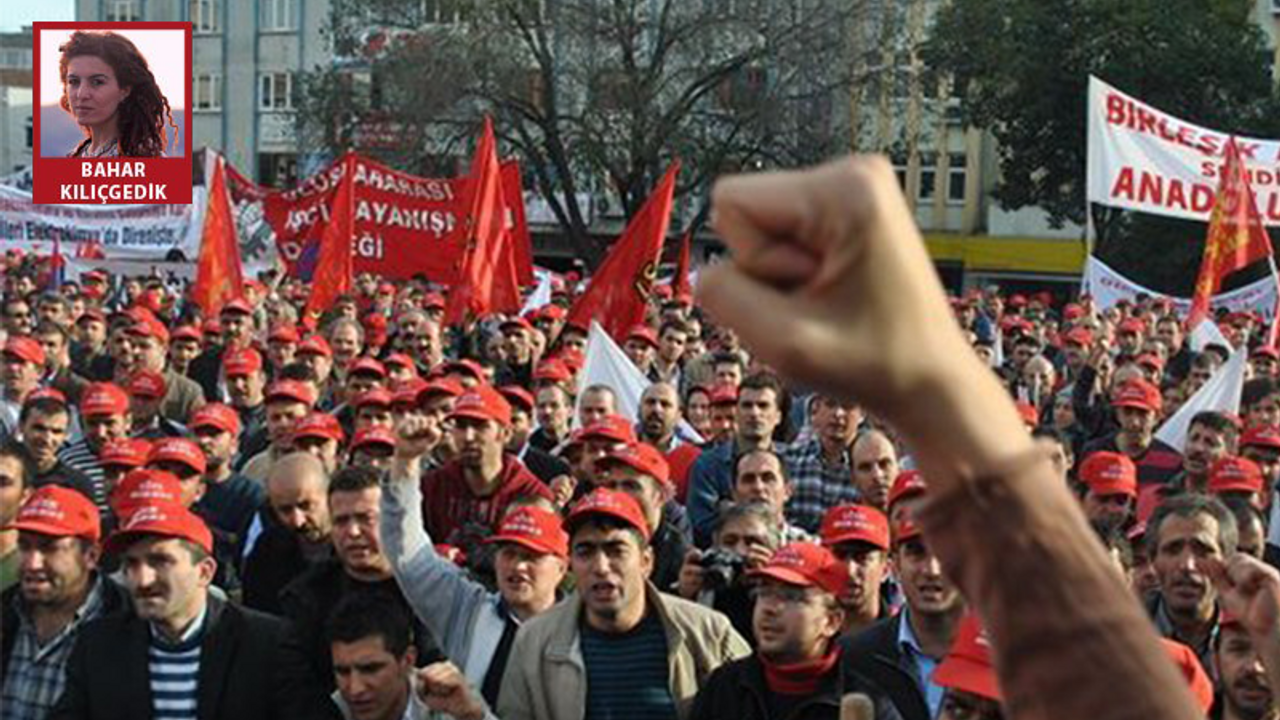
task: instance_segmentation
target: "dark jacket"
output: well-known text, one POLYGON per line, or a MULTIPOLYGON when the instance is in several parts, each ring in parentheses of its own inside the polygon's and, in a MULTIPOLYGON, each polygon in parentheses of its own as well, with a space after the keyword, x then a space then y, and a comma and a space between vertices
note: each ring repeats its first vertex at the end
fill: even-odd
POLYGON ((329 617, 342 598, 355 593, 367 593, 380 595, 403 608, 406 616, 414 619, 414 643, 417 650, 417 667, 423 667, 444 658, 430 633, 409 606, 394 578, 379 582, 364 582, 352 579, 344 570, 340 562, 335 558, 311 567, 282 590, 280 601, 284 616, 290 621, 299 646, 305 654, 315 679, 330 693, 335 687, 331 655, 326 629, 329 617))
POLYGON ((673 501, 668 501, 664 506, 661 518, 650 542, 655 558, 655 564, 649 579, 662 590, 670 591, 678 579, 685 556, 692 546, 691 539, 692 532, 687 513, 683 507, 673 501))
POLYGON ((295 532, 281 525, 273 524, 265 528, 244 563, 241 576, 244 606, 275 615, 281 615, 280 593, 283 589, 317 562, 332 556, 332 544, 326 543, 324 547, 329 551, 317 558, 308 558, 303 550, 302 541, 295 532))
MULTIPOLYGON (((19 619, 17 605, 20 587, 16 585, 0 595, 0 685, 6 675, 8 664, 16 642, 19 619)), ((127 589, 103 575, 99 574, 99 578, 103 585, 102 607, 99 617, 108 617, 131 612, 132 604, 127 589)))
POLYGON ((537 447, 529 444, 520 455, 520 459, 533 474, 545 483, 550 483, 558 476, 571 474, 571 468, 565 461, 537 447))
POLYGON ((862 693, 867 694, 875 706, 874 720, 901 720, 901 716, 881 690, 865 679, 850 683, 841 677, 843 662, 822 681, 816 693, 797 701, 785 716, 776 716, 761 662, 755 654, 748 657, 726 663, 711 674, 697 695, 689 720, 837 720, 840 716, 840 705, 843 686, 856 685, 862 693))
MULTIPOLYGON (((308 718, 335 720, 341 716, 319 686, 311 682, 300 653, 292 644, 285 621, 210 598, 201 650, 198 686, 198 717, 202 720, 254 720, 308 718)), ((150 630, 147 622, 132 614, 100 620, 85 627, 70 657, 66 691, 48 720, 147 720, 153 717, 149 671, 150 630)))
POLYGON ((883 690, 903 720, 930 720, 929 708, 918 682, 913 664, 903 653, 898 643, 898 638, 903 615, 901 614, 880 621, 853 637, 844 640, 843 658, 844 692, 865 692, 857 685, 865 681, 883 690))

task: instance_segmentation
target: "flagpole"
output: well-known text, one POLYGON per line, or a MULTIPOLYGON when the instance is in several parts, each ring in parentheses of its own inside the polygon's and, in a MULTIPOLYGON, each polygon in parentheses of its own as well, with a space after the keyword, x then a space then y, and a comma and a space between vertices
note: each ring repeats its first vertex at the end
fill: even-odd
POLYGON ((1277 340, 1280 339, 1280 271, 1277 270, 1277 265, 1275 261, 1274 255, 1268 255, 1268 262, 1277 290, 1276 302, 1273 308, 1273 314, 1271 326, 1267 339, 1266 346, 1274 348, 1277 347, 1277 340))

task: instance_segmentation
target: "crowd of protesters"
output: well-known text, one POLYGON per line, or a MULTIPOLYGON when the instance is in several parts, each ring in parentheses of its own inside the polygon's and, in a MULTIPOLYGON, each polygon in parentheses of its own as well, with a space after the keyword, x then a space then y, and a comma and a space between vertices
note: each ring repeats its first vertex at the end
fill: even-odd
POLYGON ((1192 419, 1181 453, 1153 434, 1226 360, 1232 348, 1191 349, 1172 307, 1146 298, 1108 308, 986 289, 952 298, 949 318, 924 258, 872 246, 866 259, 835 267, 845 285, 788 295, 866 234, 910 242, 884 170, 846 165, 721 189, 716 220, 740 261, 710 273, 704 291, 719 317, 664 285, 652 288, 647 319, 617 341, 649 381, 634 416, 620 415, 619 388, 581 383, 588 331, 565 320, 586 278, 557 278, 550 303, 526 313, 444 327, 445 287, 364 276, 317 321, 299 317, 308 285, 269 273, 207 318, 156 278, 114 277, 95 271, 56 286, 40 257, 5 254, 0 412, 0 711, 5 719, 501 718, 507 720, 838 718, 846 693, 864 695, 868 717, 887 720, 1126 717, 1280 720, 1273 688, 1280 675, 1280 545, 1268 542, 1280 472, 1280 352, 1262 345, 1261 319, 1240 312, 1219 318, 1229 344, 1252 348, 1240 416, 1205 411, 1192 419), (810 193, 812 212, 856 212, 822 200, 818 184, 864 184, 886 220, 825 240, 817 224, 767 212, 790 193, 810 193), (803 251, 759 247, 796 227, 803 251))

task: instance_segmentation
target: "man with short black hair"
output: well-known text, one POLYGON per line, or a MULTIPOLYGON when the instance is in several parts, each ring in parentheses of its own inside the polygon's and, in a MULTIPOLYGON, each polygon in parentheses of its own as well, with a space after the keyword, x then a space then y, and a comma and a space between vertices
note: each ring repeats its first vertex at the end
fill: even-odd
POLYGON ((862 410, 857 406, 823 394, 816 394, 809 403, 810 425, 813 429, 813 437, 803 443, 798 441, 786 449, 782 457, 792 484, 792 496, 787 507, 788 521, 812 533, 818 529, 825 513, 832 507, 856 502, 859 494, 851 479, 851 451, 862 421, 862 410))
POLYGON ((345 720, 429 720, 429 712, 419 696, 415 668, 419 666, 417 650, 412 641, 414 631, 410 613, 399 604, 375 595, 358 593, 341 599, 328 618, 325 634, 328 652, 324 654, 332 672, 328 682, 336 687, 331 697, 345 720))
POLYGON ((208 591, 216 570, 212 534, 197 516, 173 503, 142 505, 130 513, 121 528, 107 541, 107 551, 120 553, 125 582, 134 601, 135 613, 105 619, 84 628, 68 663, 66 690, 51 717, 60 720, 112 720, 116 718, 219 717, 253 720, 277 718, 337 718, 336 708, 308 676, 297 649, 290 644, 284 621, 227 602, 208 591))
POLYGON ((20 441, 34 465, 35 471, 30 483, 32 489, 51 484, 62 485, 78 491, 90 498, 94 497, 94 485, 88 476, 60 460, 59 453, 67 439, 71 422, 71 409, 59 391, 43 388, 29 395, 20 415, 20 441))

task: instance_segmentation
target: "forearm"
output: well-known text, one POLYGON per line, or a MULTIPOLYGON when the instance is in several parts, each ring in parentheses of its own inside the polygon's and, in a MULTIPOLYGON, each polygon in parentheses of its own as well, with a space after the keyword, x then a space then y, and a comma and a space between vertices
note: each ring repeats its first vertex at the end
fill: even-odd
POLYGON ((422 549, 432 547, 432 541, 425 528, 422 515, 422 498, 420 485, 420 464, 417 458, 409 460, 394 458, 383 490, 381 503, 382 519, 380 532, 384 552, 394 567, 413 557, 422 549))
POLYGON ((1197 717, 1188 690, 1159 645, 1151 623, 1106 556, 1069 492, 1056 478, 1048 459, 1034 450, 979 468, 983 475, 953 472, 947 488, 930 489, 930 500, 917 514, 948 576, 955 580, 986 622, 995 648, 997 669, 1010 717, 1020 720, 1148 720, 1191 720, 1197 717))

